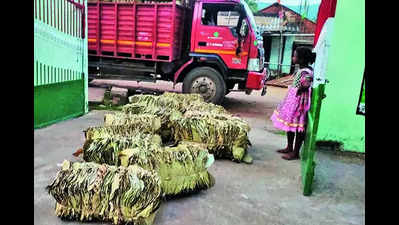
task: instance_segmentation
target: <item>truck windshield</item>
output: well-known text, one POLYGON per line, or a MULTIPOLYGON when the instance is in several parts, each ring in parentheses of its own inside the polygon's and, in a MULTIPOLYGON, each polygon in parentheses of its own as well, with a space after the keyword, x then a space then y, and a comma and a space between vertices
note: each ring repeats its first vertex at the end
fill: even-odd
POLYGON ((247 4, 244 0, 240 0, 241 4, 243 4, 245 10, 251 26, 255 34, 257 33, 257 26, 255 22, 255 20, 253 14, 251 10, 247 4))

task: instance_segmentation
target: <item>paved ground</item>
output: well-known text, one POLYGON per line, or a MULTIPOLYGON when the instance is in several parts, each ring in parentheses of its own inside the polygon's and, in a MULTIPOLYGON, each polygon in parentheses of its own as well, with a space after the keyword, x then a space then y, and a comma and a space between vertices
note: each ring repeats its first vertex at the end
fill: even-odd
MULTIPOLYGON (((278 103, 284 96, 287 89, 275 87, 268 87, 268 92, 266 96, 261 97, 259 92, 255 92, 248 96, 243 93, 230 93, 226 98, 223 104, 229 111, 238 114, 248 121, 251 126, 250 139, 253 145, 250 152, 254 159, 253 165, 235 163, 227 160, 217 160, 210 168, 210 172, 214 175, 216 182, 215 186, 208 190, 182 198, 168 201, 163 203, 155 220, 154 224, 159 225, 163 224, 184 225, 188 224, 197 225, 251 224, 284 225, 349 225, 365 223, 365 173, 364 160, 340 155, 327 151, 318 151, 316 155, 317 166, 315 172, 314 191, 311 197, 304 197, 301 192, 300 169, 300 161, 284 161, 274 150, 284 147, 286 138, 274 129, 268 119, 278 103)), ((58 170, 57 163, 61 163, 64 159, 75 160, 71 154, 83 144, 84 139, 82 130, 89 126, 102 124, 104 111, 92 111, 85 116, 58 123, 35 131, 34 171, 35 175, 34 186, 34 220, 36 225, 81 224, 77 222, 63 222, 54 215, 55 200, 43 190, 52 180, 58 170)), ((119 86, 136 86, 133 82, 113 82, 119 86)), ((161 90, 173 90, 171 83, 162 83, 161 90)))

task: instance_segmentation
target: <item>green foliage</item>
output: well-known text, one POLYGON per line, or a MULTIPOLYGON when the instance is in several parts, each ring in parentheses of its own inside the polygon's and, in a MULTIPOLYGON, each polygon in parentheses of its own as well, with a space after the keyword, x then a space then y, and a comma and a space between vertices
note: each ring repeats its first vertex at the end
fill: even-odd
POLYGON ((258 7, 256 1, 254 0, 245 0, 245 1, 248 5, 252 12, 255 13, 258 11, 258 7))

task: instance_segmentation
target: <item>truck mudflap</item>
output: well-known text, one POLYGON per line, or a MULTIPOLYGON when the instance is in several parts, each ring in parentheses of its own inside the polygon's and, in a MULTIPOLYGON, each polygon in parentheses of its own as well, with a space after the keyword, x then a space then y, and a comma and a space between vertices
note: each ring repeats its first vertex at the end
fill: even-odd
POLYGON ((267 75, 265 67, 262 72, 254 72, 252 71, 248 72, 247 82, 246 83, 246 88, 248 89, 261 90, 263 87, 264 91, 261 92, 263 93, 264 92, 265 94, 266 90, 264 87, 266 87, 266 83, 267 75))

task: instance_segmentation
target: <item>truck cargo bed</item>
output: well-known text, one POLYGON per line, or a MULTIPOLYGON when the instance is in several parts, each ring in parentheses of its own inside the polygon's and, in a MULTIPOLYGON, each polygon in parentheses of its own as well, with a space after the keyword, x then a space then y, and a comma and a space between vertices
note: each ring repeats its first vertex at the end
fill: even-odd
POLYGON ((142 60, 170 62, 181 58, 182 38, 184 30, 184 20, 186 8, 176 4, 174 1, 170 3, 132 3, 110 2, 102 2, 88 3, 88 45, 89 55, 95 56, 142 60))

